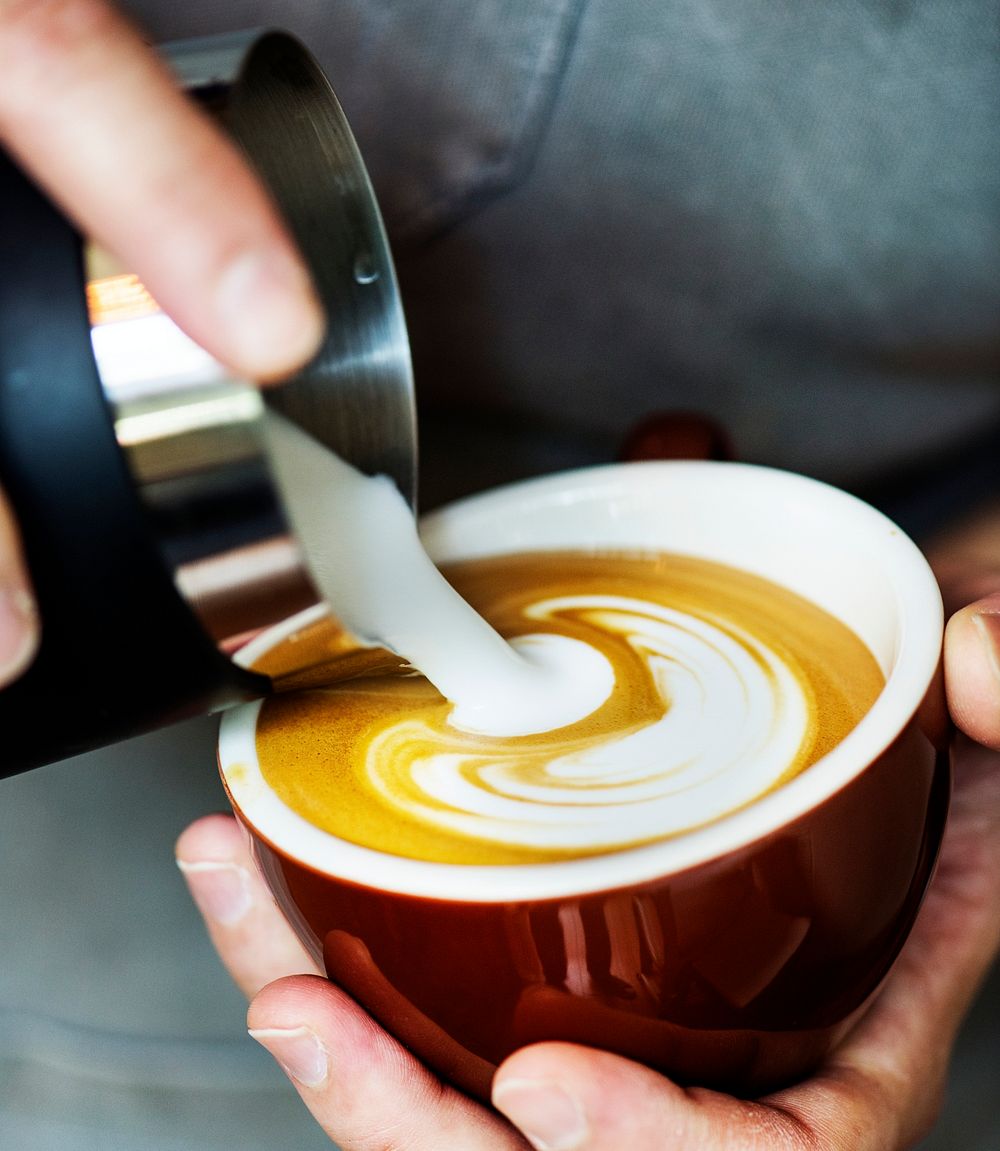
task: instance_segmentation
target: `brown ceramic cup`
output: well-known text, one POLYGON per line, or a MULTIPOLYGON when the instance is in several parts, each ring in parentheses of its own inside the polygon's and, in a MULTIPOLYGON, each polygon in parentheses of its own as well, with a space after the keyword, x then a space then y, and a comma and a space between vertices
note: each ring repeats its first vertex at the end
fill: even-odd
MULTIPOLYGON (((886 675, 886 687, 858 727, 833 751, 792 781, 733 815, 658 844, 580 860, 500 867, 437 864, 384 855, 334 838, 287 809, 263 783, 253 743, 258 704, 225 715, 220 738, 220 766, 235 812, 249 830, 261 870, 288 920, 329 974, 404 1044, 451 1082, 484 1098, 495 1066, 515 1049, 538 1040, 561 1039, 599 1047, 645 1062, 678 1080, 752 1094, 791 1081, 816 1065, 871 1001, 908 935, 934 866, 949 800, 949 763, 939 674, 943 614, 937 586, 919 550, 884 516, 842 492, 801 477, 735 463, 636 463, 560 475, 499 490, 451 506, 424 521, 424 542, 439 561, 541 549, 654 549, 693 554, 740 567, 785 585, 834 614, 865 640, 886 675)), ((258 653, 288 633, 258 639, 258 653)))

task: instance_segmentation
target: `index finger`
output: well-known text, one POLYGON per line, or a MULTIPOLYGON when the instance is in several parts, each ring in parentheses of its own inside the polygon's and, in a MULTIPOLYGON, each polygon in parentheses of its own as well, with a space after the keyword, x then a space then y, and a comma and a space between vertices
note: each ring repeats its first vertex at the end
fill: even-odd
POLYGON ((270 199, 232 142, 178 90, 169 72, 128 21, 102 0, 0 0, 0 139, 80 227, 136 272, 159 303, 192 338, 243 376, 260 380, 280 376, 300 365, 316 350, 323 333, 323 314, 308 273, 270 199))

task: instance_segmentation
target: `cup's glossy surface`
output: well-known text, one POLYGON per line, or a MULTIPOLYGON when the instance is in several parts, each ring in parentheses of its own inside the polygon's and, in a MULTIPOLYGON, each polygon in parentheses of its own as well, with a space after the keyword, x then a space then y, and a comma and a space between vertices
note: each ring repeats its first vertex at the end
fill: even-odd
POLYGON ((283 911, 331 976, 409 1047, 453 1083, 485 1097, 495 1064, 526 1042, 556 1038, 604 1047, 650 1064, 676 1078, 751 1094, 790 1080, 814 1067, 870 1000, 906 939, 932 871, 948 806, 949 777, 938 675, 942 612, 933 579, 915 548, 883 517, 841 493, 793 476, 735 465, 650 464, 577 473, 495 492, 439 513, 426 527, 431 552, 441 560, 535 547, 638 546, 685 551, 743 566, 784 583, 837 614, 866 640, 888 677, 885 691, 853 734, 799 778, 742 811, 668 842, 592 859, 514 868, 457 867, 396 859, 337 841, 276 806, 257 770, 252 746, 256 706, 225 717, 219 756, 234 810, 250 830, 259 864, 283 911))

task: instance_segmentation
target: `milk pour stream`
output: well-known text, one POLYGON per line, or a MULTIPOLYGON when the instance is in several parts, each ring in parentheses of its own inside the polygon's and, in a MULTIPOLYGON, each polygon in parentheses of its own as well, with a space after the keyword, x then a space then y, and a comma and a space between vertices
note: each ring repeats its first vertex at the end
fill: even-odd
POLYGON ((553 730, 578 721, 604 703, 614 687, 614 674, 608 659, 589 645, 565 636, 546 634, 524 636, 509 644, 453 590, 424 551, 410 508, 389 478, 364 476, 287 419, 269 410, 264 430, 274 469, 286 493, 309 493, 289 500, 289 511, 296 533, 313 561, 312 571, 322 593, 340 620, 360 639, 387 647, 410 662, 454 705, 449 723, 465 731, 511 737, 553 730))
POLYGON ((604 651, 565 634, 535 633, 507 643, 449 586, 422 548, 410 510, 390 480, 362 476, 282 417, 271 414, 265 432, 278 479, 293 493, 289 511, 296 532, 314 559, 314 573, 334 612, 355 635, 390 647, 422 672, 454 707, 441 721, 404 712, 373 740, 361 767, 365 787, 389 806, 391 840, 398 838, 398 814, 444 832, 524 849, 575 851, 609 850, 699 826, 753 800, 778 783, 812 741, 812 692, 794 658, 728 616, 700 618, 662 603, 620 594, 562 594, 541 598, 523 611, 526 617, 553 624, 561 612, 577 613, 606 637, 617 637, 643 666, 663 707, 640 725, 607 730, 596 738, 571 726, 609 701, 616 675, 604 651))

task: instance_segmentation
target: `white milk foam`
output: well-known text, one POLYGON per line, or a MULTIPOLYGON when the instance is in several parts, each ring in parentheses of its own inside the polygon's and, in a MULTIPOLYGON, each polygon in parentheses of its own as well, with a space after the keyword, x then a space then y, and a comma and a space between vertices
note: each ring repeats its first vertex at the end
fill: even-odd
POLYGON ((537 746, 491 747, 487 741, 463 741, 418 721, 403 721, 381 733, 372 744, 365 762, 370 783, 386 801, 419 821, 447 831, 510 846, 544 849, 610 849, 686 831, 748 804, 781 780, 803 745, 809 726, 808 690, 777 654, 727 620, 725 628, 656 604, 616 596, 568 596, 533 604, 531 615, 541 619, 567 609, 605 631, 623 636, 644 660, 665 708, 661 718, 637 730, 575 740, 572 731, 546 740, 542 757, 537 746))
POLYGON ((605 657, 590 646, 567 637, 542 634, 522 637, 510 645, 453 590, 422 547, 411 510, 388 477, 365 477, 287 419, 269 409, 265 422, 265 436, 273 465, 286 498, 295 531, 310 557, 312 574, 335 614, 360 640, 392 650, 418 669, 454 706, 449 721, 462 730, 511 737, 558 729, 589 715, 609 697, 614 684, 614 672, 605 657))

